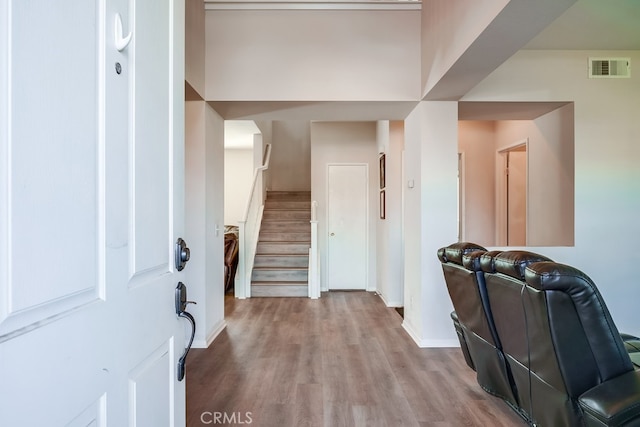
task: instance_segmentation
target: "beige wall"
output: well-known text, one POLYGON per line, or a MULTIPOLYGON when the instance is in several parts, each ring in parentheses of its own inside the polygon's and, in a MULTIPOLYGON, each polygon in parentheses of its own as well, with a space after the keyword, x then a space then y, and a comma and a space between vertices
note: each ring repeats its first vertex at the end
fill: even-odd
POLYGON ((420 11, 312 10, 215 10, 206 13, 206 38, 207 100, 266 100, 270 101, 367 100, 416 100, 420 94, 420 11))
POLYGON ((574 165, 573 104, 558 109, 531 121, 496 121, 496 151, 525 139, 528 139, 528 187, 527 216, 527 246, 574 246, 574 165))
MULTIPOLYGON (((312 176, 312 200, 318 201, 318 219, 319 253, 326 254, 327 243, 325 238, 328 234, 326 227, 327 196, 326 192, 327 182, 327 163, 368 163, 369 177, 369 231, 368 290, 375 290, 376 280, 376 225, 378 217, 378 191, 379 186, 378 173, 378 152, 376 130, 376 122, 312 122, 311 126, 312 176)), ((326 291, 326 256, 321 261, 321 289, 326 291)))
POLYGON ((521 0, 458 0, 454 1, 442 0, 433 0, 422 3, 422 40, 423 100, 458 100, 497 67, 526 45, 530 40, 571 6, 576 0, 531 1, 521 0))
POLYGON ((186 0, 185 5, 185 79, 198 93, 204 100, 205 86, 205 13, 203 0, 186 0))
POLYGON ((510 0, 489 1, 467 0, 432 0, 422 3, 422 83, 423 93, 428 93, 443 76, 464 53, 475 40, 485 29, 510 0))
POLYGON ((253 149, 224 149, 224 221, 225 225, 238 225, 245 212, 247 201, 252 184, 254 172, 253 159, 253 149))
POLYGON ((402 243, 403 237, 402 222, 402 159, 404 147, 404 123, 400 121, 378 121, 377 128, 378 151, 385 153, 385 183, 386 219, 376 219, 377 225, 376 263, 377 269, 377 290, 387 306, 400 307, 404 305, 403 279, 403 248, 402 243))
POLYGON ((572 246, 574 242, 574 167, 573 104, 569 104, 533 120, 459 121, 459 149, 464 155, 464 163, 463 240, 474 242, 485 246, 495 246, 499 242, 497 226, 499 222, 497 182, 502 166, 496 163, 496 153, 519 142, 528 140, 528 181, 527 246, 572 246))
POLYGON ((405 121, 405 180, 413 182, 413 188, 407 188, 405 192, 404 221, 405 236, 404 253, 404 298, 405 315, 403 326, 421 347, 457 346, 456 339, 449 315, 453 308, 444 282, 441 265, 436 256, 438 248, 457 241, 457 225, 456 210, 457 202, 456 183, 457 177, 458 111, 456 102, 421 102, 405 121))
POLYGON ((573 265, 587 273, 599 287, 618 326, 623 331, 640 330, 640 321, 635 314, 635 303, 640 297, 640 288, 628 285, 638 282, 633 266, 637 264, 640 256, 633 237, 640 235, 640 223, 637 218, 640 207, 640 167, 640 146, 637 142, 640 131, 638 116, 640 109, 640 91, 639 76, 635 75, 628 79, 588 79, 587 74, 588 56, 630 57, 633 64, 640 61, 640 51, 546 51, 528 50, 519 52, 471 91, 463 100, 468 101, 573 101, 575 121, 575 244, 571 247, 537 247, 534 251, 546 254, 556 260, 573 265))
POLYGON ((459 152, 463 154, 464 169, 462 173, 462 183, 464 197, 461 204, 462 218, 462 240, 477 243, 484 246, 494 245, 496 234, 495 226, 496 222, 495 169, 495 121, 460 121, 458 125, 459 140, 458 145, 459 152))
POLYGON ((269 189, 275 191, 311 191, 311 152, 310 129, 309 121, 273 121, 271 131, 272 144, 271 165, 269 171, 269 189))
POLYGON ((223 243, 224 210, 223 205, 223 120, 204 101, 187 101, 185 108, 185 239, 191 250, 191 258, 184 272, 190 300, 199 302, 189 309, 194 316, 198 325, 193 346, 197 348, 206 348, 224 327, 223 243))

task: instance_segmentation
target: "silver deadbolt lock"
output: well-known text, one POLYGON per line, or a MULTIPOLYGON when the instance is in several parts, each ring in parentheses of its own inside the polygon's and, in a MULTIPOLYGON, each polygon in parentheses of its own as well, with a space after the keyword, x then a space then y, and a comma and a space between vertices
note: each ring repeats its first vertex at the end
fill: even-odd
POLYGON ((182 271, 189 260, 190 256, 190 251, 185 242, 182 238, 178 238, 175 247, 175 266, 178 271, 182 271))

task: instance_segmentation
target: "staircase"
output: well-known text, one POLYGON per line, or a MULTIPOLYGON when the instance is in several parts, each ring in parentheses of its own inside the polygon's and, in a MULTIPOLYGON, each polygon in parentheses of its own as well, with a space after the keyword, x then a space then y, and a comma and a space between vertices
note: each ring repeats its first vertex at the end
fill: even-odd
POLYGON ((309 251, 311 239, 311 207, 310 192, 290 192, 268 191, 266 199, 251 279, 251 297, 308 297, 308 277, 309 251))

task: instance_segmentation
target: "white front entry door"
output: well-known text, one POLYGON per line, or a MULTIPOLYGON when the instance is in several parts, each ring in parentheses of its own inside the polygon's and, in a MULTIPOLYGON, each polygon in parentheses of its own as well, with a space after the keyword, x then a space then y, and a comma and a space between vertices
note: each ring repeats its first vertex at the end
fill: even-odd
POLYGON ((368 164, 329 164, 327 172, 328 177, 327 226, 328 231, 327 272, 327 289, 367 289, 367 264, 368 196, 368 164))
POLYGON ((180 426, 185 424, 185 386, 177 377, 177 364, 186 344, 185 321, 176 316, 174 291, 181 276, 174 266, 174 245, 183 231, 184 45, 184 0, 6 0, 0 4, 0 379, 0 426, 180 426), (121 51, 116 48, 116 14, 122 17, 121 51), (134 34, 125 47, 129 31, 134 34))

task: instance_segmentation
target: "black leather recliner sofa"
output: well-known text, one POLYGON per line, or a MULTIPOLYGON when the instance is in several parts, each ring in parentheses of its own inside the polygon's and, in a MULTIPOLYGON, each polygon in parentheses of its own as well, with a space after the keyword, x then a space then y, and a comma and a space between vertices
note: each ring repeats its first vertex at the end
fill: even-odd
POLYGON ((479 263, 480 256, 487 251, 484 247, 470 243, 457 243, 438 250, 438 256, 441 262, 449 294, 454 306, 454 311, 451 315, 467 364, 476 371, 478 384, 486 391, 503 399, 515 409, 519 408, 517 394, 509 367, 505 359, 500 340, 497 334, 487 297, 484 276, 479 263))
MULTIPOLYGON (((437 251, 456 313, 452 317, 459 323, 455 329, 463 331, 461 338, 468 349, 468 355, 476 369, 493 369, 478 364, 476 360, 490 357, 480 352, 494 353, 469 343, 475 340, 473 329, 465 324, 466 318, 458 313, 459 299, 451 288, 466 286, 473 289, 479 283, 485 287, 486 300, 481 303, 483 312, 490 317, 486 322, 492 326, 506 365, 505 371, 510 373, 516 402, 507 401, 528 423, 543 426, 640 426, 640 352, 640 339, 634 336, 619 333, 596 286, 586 274, 570 266, 553 262, 541 255, 525 251, 488 252, 480 246, 468 243, 456 243, 437 251), (475 281, 461 281, 462 274, 451 275, 453 268, 463 268, 483 279, 475 281), (457 253, 462 252, 461 265, 456 262, 457 253), (479 263, 481 274, 475 269, 479 263)), ((478 372, 478 381, 485 377, 478 372)))

